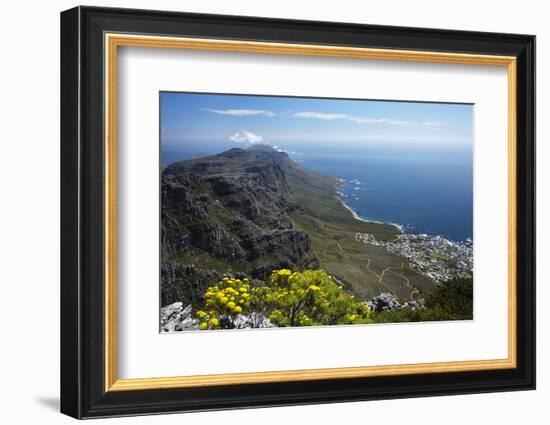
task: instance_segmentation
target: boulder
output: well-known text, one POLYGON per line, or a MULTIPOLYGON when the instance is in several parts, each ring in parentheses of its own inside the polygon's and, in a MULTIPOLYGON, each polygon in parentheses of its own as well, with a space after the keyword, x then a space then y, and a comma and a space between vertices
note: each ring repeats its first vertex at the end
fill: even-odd
POLYGON ((189 330, 194 330, 198 329, 198 321, 192 317, 192 306, 189 305, 183 309, 183 302, 176 302, 165 307, 161 308, 160 323, 161 332, 171 332, 189 330))
POLYGON ((370 310, 374 312, 389 311, 393 311, 398 310, 402 308, 401 304, 395 296, 389 293, 382 293, 370 299, 367 303, 366 303, 370 310))

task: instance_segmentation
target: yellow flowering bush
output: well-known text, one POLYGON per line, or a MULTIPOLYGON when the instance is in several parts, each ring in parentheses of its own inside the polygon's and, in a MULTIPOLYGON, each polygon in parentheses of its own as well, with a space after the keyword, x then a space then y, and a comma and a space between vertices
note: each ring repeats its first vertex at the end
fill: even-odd
POLYGON ((307 270, 303 272, 293 272, 287 269, 274 270, 265 285, 252 287, 247 279, 224 278, 216 285, 208 288, 204 296, 205 308, 196 312, 200 330, 234 328, 239 315, 253 315, 267 317, 272 324, 281 327, 371 323, 369 307, 343 290, 342 286, 336 284, 332 277, 322 270, 307 270))
POLYGON ((237 317, 241 314, 248 314, 250 302, 250 284, 247 278, 241 279, 225 277, 217 284, 208 288, 204 295, 205 305, 204 309, 200 310, 195 313, 200 323, 199 327, 201 330, 225 328, 234 328, 237 317))
POLYGON ((358 301, 351 295, 346 293, 341 286, 336 284, 330 275, 322 270, 307 270, 303 272, 293 272, 287 269, 273 270, 269 280, 269 289, 265 295, 267 303, 271 308, 268 316, 272 323, 278 326, 303 326, 370 323, 370 311, 364 303, 358 301))

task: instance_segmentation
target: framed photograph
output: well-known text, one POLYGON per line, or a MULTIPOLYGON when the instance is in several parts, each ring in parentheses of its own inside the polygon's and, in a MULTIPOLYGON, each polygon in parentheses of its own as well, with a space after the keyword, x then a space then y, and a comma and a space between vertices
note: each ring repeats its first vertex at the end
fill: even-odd
POLYGON ((61 412, 79 418, 535 389, 535 133, 535 36, 119 9, 79 7, 61 13, 61 191, 62 195, 61 362, 61 412))

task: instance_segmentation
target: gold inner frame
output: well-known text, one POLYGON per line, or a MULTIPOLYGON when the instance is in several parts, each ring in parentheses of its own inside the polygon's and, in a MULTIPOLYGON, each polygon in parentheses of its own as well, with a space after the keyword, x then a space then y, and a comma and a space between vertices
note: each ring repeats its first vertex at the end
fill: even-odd
POLYGON ((504 56, 347 47, 315 45, 169 37, 105 33, 105 41, 105 188, 105 346, 105 391, 123 391, 261 383, 401 375, 506 369, 515 368, 517 364, 516 349, 516 287, 517 283, 516 270, 517 237, 516 220, 516 83, 516 57, 504 56), (239 52, 270 54, 333 57, 365 59, 503 66, 507 68, 508 76, 508 356, 504 359, 390 365, 240 373, 130 379, 118 379, 116 370, 117 358, 116 289, 117 241, 116 215, 117 207, 116 155, 117 91, 117 49, 121 46, 239 52))

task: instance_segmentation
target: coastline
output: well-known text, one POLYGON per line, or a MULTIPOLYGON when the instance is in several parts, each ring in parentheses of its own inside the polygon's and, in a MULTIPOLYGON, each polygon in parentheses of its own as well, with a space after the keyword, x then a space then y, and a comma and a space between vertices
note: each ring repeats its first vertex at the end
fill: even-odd
POLYGON ((404 233, 404 226, 401 225, 396 223, 390 223, 372 220, 365 219, 361 217, 348 205, 345 202, 342 198, 342 197, 339 191, 339 199, 343 207, 347 209, 353 216, 355 219, 364 222, 368 223, 379 224, 390 225, 396 228, 401 232, 399 233, 404 233))
POLYGON ((344 198, 344 194, 342 190, 342 186, 345 182, 345 180, 339 177, 335 177, 337 180, 335 187, 337 193, 337 197, 340 202, 345 209, 349 211, 356 220, 361 221, 367 223, 376 224, 389 225, 394 227, 398 229, 401 234, 405 233, 404 230, 404 226, 396 223, 379 221, 366 219, 360 216, 345 202, 344 198))
POLYGON ((445 282, 455 277, 471 277, 473 272, 473 242, 469 239, 460 242, 447 239, 441 236, 433 236, 426 234, 405 233, 404 226, 394 223, 388 223, 362 218, 346 203, 340 186, 344 182, 341 178, 337 187, 338 197, 342 206, 350 212, 355 219, 367 223, 391 225, 398 229, 400 233, 394 241, 383 241, 375 239, 370 233, 356 233, 356 240, 364 243, 383 247, 389 252, 406 259, 410 263, 411 267, 437 284, 445 282))
MULTIPOLYGON (((350 212, 355 219, 362 222, 376 224, 389 225, 394 227, 398 229, 400 233, 404 235, 407 234, 414 235, 416 234, 412 233, 407 233, 405 230, 405 226, 397 223, 391 222, 386 222, 375 220, 370 219, 366 219, 358 215, 356 211, 345 202, 344 198, 344 194, 340 186, 344 183, 344 179, 338 178, 338 182, 336 186, 337 197, 343 207, 350 212)), ((461 240, 453 240, 449 239, 444 236, 440 235, 434 235, 424 233, 415 235, 421 236, 431 238, 439 238, 447 241, 452 244, 473 244, 473 239, 469 237, 465 239, 461 240)))
POLYGON ((389 241, 378 240, 368 233, 356 233, 356 240, 364 243, 383 247, 389 252, 407 260, 412 268, 438 285, 457 277, 471 277, 473 273, 473 242, 469 239, 462 241, 452 241, 439 235, 435 236, 423 234, 406 233, 403 225, 366 219, 359 216, 344 200, 343 191, 337 190, 341 205, 350 212, 355 219, 367 223, 390 225, 398 229, 400 233, 395 240, 389 241))

